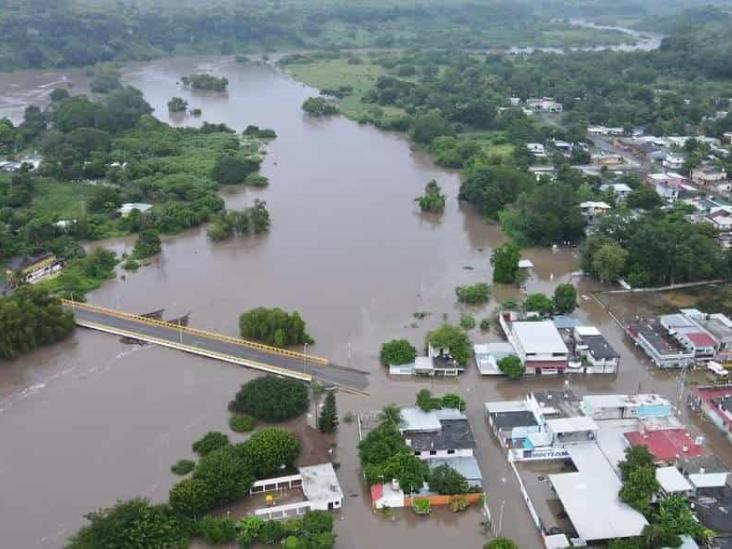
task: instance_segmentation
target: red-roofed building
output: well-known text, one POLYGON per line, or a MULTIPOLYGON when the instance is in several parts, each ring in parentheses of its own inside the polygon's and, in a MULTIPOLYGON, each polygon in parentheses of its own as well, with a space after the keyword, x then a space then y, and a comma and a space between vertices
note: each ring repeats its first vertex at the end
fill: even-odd
POLYGON ((703 454, 703 447, 695 442, 686 429, 664 429, 651 431, 631 431, 624 434, 631 446, 646 446, 653 457, 656 463, 673 464, 679 459, 699 456, 703 454))
POLYGON ((707 347, 714 348, 715 344, 715 340, 708 334, 704 332, 691 332, 686 334, 690 340, 697 348, 702 347, 707 347))
POLYGON ((696 387, 691 398, 691 403, 693 407, 703 412, 727 437, 730 442, 732 442, 732 384, 728 384, 721 386, 716 386, 696 387))

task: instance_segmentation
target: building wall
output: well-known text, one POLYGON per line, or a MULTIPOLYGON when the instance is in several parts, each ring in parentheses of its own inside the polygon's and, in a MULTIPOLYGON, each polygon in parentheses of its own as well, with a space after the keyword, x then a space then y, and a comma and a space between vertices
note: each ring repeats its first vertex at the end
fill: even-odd
POLYGON ((451 454, 449 450, 443 450, 423 451, 419 453, 415 452, 415 455, 421 459, 425 460, 428 459, 434 459, 456 457, 469 457, 473 456, 473 449, 455 449, 451 454))

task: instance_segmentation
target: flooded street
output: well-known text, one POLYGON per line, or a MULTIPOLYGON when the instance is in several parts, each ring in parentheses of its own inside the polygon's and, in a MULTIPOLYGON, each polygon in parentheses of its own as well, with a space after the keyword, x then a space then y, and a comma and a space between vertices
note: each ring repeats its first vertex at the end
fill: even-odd
MULTIPOLYGON (((459 175, 434 166, 427 156, 411 151, 407 139, 339 118, 315 120, 304 117, 299 105, 314 92, 267 66, 241 65, 225 58, 163 60, 129 65, 123 72, 124 80, 142 91, 160 119, 175 124, 224 122, 239 132, 250 123, 275 129, 279 137, 271 143, 261 172, 271 180, 266 190, 224 189, 227 208, 241 208, 258 198, 265 200, 272 217, 272 231, 266 236, 211 244, 203 227, 165 240, 161 256, 151 265, 111 281, 89 296, 89 302, 135 313, 165 308, 167 318, 191 312, 191 326, 237 336, 239 313, 256 306, 275 306, 300 311, 317 343, 307 351, 371 372, 369 398, 338 394, 339 414, 376 409, 390 403, 412 405, 418 390, 427 386, 437 393, 457 392, 466 398, 489 504, 495 523, 502 514, 502 533, 527 549, 540 544, 504 456, 491 437, 483 416, 484 401, 520 397, 530 390, 568 386, 577 393, 656 391, 676 400, 676 375, 654 371, 637 355, 602 306, 587 296, 592 284, 579 278, 580 318, 598 326, 623 357, 618 376, 529 379, 518 383, 480 378, 472 366, 457 380, 390 379, 376 361, 382 341, 405 336, 421 349, 426 332, 444 321, 455 322, 467 310, 480 319, 488 316, 498 300, 521 295, 517 288, 495 288, 490 307, 464 309, 456 305, 454 287, 491 279, 490 251, 505 240, 499 229, 457 203, 459 175), (209 70, 229 78, 226 94, 191 92, 176 84, 182 75, 209 70), (449 197, 445 213, 438 219, 420 215, 414 199, 434 177, 449 197), (170 119, 165 103, 176 94, 204 112, 200 118, 170 119), (421 321, 412 317, 415 312, 431 313, 421 321)), ((69 340, 0 366, 0 534, 7 547, 58 547, 81 524, 84 513, 138 494, 162 501, 176 478, 168 470, 177 459, 191 457, 190 444, 208 430, 228 431, 226 406, 239 385, 257 374, 241 368, 153 346, 134 347, 121 344, 115 337, 79 329, 69 340)), ((335 459, 346 500, 336 526, 338 548, 390 547, 421 548, 450 546, 480 548, 485 541, 477 509, 458 515, 442 510, 425 519, 407 511, 388 518, 372 512, 359 474, 356 424, 341 424, 335 459)), ((16 97, 42 99, 46 83, 84 77, 77 71, 0 74, 0 114, 17 120, 23 109, 16 97), (24 82, 28 89, 7 93, 9 82, 24 82)), ((524 250, 536 266, 526 290, 550 293, 577 268, 576 250, 524 250)), ((102 243, 118 252, 131 249, 132 237, 102 243)), ((715 433, 705 428, 709 445, 730 455, 715 433)), ((474 342, 499 339, 494 329, 488 334, 471 331, 474 342)))

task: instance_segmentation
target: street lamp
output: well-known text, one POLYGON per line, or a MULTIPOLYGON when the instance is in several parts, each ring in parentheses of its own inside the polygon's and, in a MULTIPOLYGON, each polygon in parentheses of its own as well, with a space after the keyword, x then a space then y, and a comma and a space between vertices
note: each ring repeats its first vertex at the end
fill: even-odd
POLYGON ((307 351, 308 344, 306 341, 303 346, 303 373, 306 373, 306 369, 307 351))

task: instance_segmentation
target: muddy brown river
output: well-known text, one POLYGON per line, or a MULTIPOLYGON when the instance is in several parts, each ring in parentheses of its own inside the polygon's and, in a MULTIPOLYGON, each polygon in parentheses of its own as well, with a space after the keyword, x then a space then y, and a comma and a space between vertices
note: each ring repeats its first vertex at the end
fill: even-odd
MULTIPOLYGON (((655 391, 677 399, 674 375, 654 371, 633 350, 601 305, 586 297, 589 283, 577 279, 582 297, 578 316, 599 326, 623 357, 619 375, 526 380, 518 383, 480 378, 472 368, 457 380, 390 379, 376 361, 382 341, 404 336, 421 348, 426 332, 446 319, 454 323, 465 310, 483 319, 493 307, 464 309, 455 303, 454 287, 490 279, 490 250, 505 240, 500 231, 457 203, 458 174, 436 167, 426 156, 412 151, 406 139, 340 118, 315 120, 304 117, 299 106, 313 91, 268 66, 244 66, 222 57, 166 60, 129 65, 123 73, 126 81, 142 90, 160 118, 174 124, 196 124, 196 118, 170 119, 165 104, 175 94, 204 111, 201 120, 224 122, 240 131, 249 123, 274 128, 280 136, 269 145, 262 171, 271 181, 262 191, 225 190, 227 207, 243 207, 258 197, 268 202, 273 228, 265 237, 210 243, 203 227, 165 240, 161 256, 151 265, 106 284, 88 298, 93 303, 139 313, 164 307, 169 318, 191 311, 191 325, 236 336, 238 314, 254 306, 279 306, 300 311, 318 343, 307 350, 370 372, 370 398, 339 394, 339 413, 378 409, 389 403, 411 405, 419 388, 457 392, 467 399, 489 506, 497 524, 502 513, 502 533, 528 548, 541 546, 502 452, 490 436, 481 412, 485 400, 519 397, 529 390, 568 386, 577 393, 655 391), (190 93, 176 84, 180 76, 205 69, 226 76, 230 82, 227 94, 190 93), (421 216, 413 200, 434 177, 449 197, 445 214, 438 218, 421 216), (417 322, 412 316, 418 310, 431 315, 417 322)), ((0 367, 0 546, 17 548, 58 547, 83 521, 83 513, 136 495, 163 501, 175 479, 168 469, 176 460, 191 456, 191 443, 210 429, 227 431, 227 403, 240 384, 257 374, 240 368, 154 346, 134 347, 121 344, 115 337, 79 329, 71 339, 0 367)), ((335 456, 346 500, 336 522, 338 548, 404 547, 409 548, 451 547, 480 548, 487 538, 481 529, 481 513, 476 509, 457 515, 441 510, 424 519, 406 511, 389 519, 373 512, 360 479, 356 453, 356 424, 341 424, 335 456)), ((85 90, 84 76, 78 71, 44 71, 0 75, 0 113, 18 120, 28 99, 42 104, 53 83, 65 78, 85 90)), ((525 290, 550 292, 576 269, 576 250, 525 250, 536 266, 525 290)), ((693 421, 693 429, 703 429, 713 450, 729 452, 713 431, 693 421)), ((519 288, 494 288, 494 301, 520 295, 519 288)), ((130 238, 103 243, 121 253, 132 246, 130 238)), ((494 330, 484 335, 475 329, 470 335, 475 342, 498 339, 494 330)))

